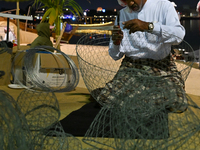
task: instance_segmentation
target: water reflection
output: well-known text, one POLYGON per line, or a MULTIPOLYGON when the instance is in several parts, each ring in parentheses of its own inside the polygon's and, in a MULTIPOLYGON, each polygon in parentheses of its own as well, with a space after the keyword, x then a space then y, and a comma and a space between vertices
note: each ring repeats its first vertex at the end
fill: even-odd
POLYGON ((195 50, 199 49, 200 45, 200 21, 199 19, 195 19, 191 20, 189 19, 185 19, 187 20, 181 20, 181 24, 185 27, 186 32, 185 41, 187 41, 193 48, 195 50))

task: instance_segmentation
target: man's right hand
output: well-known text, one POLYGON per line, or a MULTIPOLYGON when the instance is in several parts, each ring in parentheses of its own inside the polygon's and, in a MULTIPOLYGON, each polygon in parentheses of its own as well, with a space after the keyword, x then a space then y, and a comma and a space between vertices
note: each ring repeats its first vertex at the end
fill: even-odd
POLYGON ((114 27, 113 25, 112 38, 114 45, 120 45, 121 42, 123 38, 123 32, 122 32, 120 27, 115 25, 114 27))

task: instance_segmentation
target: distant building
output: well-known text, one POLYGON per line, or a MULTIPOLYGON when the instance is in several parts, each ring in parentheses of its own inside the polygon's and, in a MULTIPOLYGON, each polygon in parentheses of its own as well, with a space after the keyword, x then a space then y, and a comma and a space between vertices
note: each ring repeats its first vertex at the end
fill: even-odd
POLYGON ((97 12, 102 12, 103 8, 102 7, 98 7, 97 10, 97 12))
MULTIPOLYGON (((61 18, 64 22, 66 20, 70 20, 69 22, 73 24, 79 23, 83 24, 94 24, 110 22, 114 22, 117 15, 117 11, 116 9, 110 10, 106 10, 101 7, 99 7, 95 10, 96 9, 90 10, 86 9, 83 13, 83 16, 80 17, 76 16, 72 15, 74 14, 68 13, 70 12, 66 10, 62 11, 65 13, 61 16, 61 18)), ((40 22, 45 12, 45 10, 41 10, 43 9, 35 11, 34 16, 34 22, 40 22)))

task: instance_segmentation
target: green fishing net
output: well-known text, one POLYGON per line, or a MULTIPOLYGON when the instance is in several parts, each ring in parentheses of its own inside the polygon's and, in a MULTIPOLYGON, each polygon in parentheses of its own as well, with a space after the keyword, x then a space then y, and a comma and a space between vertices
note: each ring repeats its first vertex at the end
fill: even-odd
POLYGON ((28 127, 28 125, 25 118, 22 113, 19 107, 16 102, 11 95, 2 90, 0 90, 0 140, 0 149, 4 150, 10 150, 25 149, 29 149, 31 150, 33 148, 32 141, 31 142, 32 135, 28 127))
MULTIPOLYGON (((189 146, 191 150, 198 148, 200 141, 198 132, 200 120, 197 115, 199 108, 185 92, 185 82, 191 70, 194 60, 194 53, 192 47, 184 40, 177 45, 173 45, 173 42, 169 44, 164 40, 160 39, 157 35, 145 32, 141 32, 132 36, 130 35, 124 38, 120 47, 130 52, 131 47, 127 47, 129 42, 136 47, 134 49, 139 49, 145 52, 152 51, 151 53, 143 53, 147 56, 142 59, 132 59, 129 57, 123 57, 122 59, 115 61, 110 57, 108 51, 110 44, 110 37, 106 35, 91 34, 85 36, 78 41, 76 49, 80 70, 85 84, 94 99, 102 106, 100 111, 95 118, 83 139, 84 142, 94 147, 94 149, 125 149, 129 150, 136 149, 185 149, 189 146), (177 48, 180 53, 173 53, 177 48)), ((174 39, 181 41, 179 38, 172 35, 167 35, 174 39)))
POLYGON ((56 95, 53 92, 37 91, 25 89, 20 94, 17 99, 17 102, 21 109, 26 119, 28 124, 31 131, 38 131, 46 129, 51 127, 51 125, 58 121, 60 116, 60 114, 59 103, 58 103, 56 95))

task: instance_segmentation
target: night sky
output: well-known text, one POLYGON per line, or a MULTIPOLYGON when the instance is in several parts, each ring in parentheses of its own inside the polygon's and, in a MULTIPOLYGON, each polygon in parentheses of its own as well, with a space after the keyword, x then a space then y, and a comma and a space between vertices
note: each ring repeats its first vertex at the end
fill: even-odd
MULTIPOLYGON (((117 0, 75 0, 84 10, 87 9, 96 9, 97 7, 101 7, 107 9, 121 8, 118 4, 117 0)), ((191 8, 196 8, 196 6, 199 0, 171 0, 169 1, 174 1, 177 5, 178 7, 176 8, 182 7, 184 5, 190 5, 191 8)), ((7 2, 1 1, 0 4, 0 9, 3 8, 8 9, 12 9, 16 8, 16 2, 7 2)), ((21 9, 25 9, 26 7, 32 3, 33 3, 33 0, 32 1, 20 2, 19 4, 21 9)))

